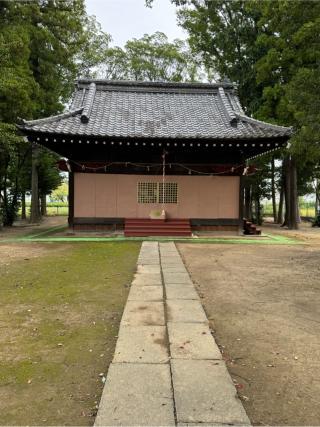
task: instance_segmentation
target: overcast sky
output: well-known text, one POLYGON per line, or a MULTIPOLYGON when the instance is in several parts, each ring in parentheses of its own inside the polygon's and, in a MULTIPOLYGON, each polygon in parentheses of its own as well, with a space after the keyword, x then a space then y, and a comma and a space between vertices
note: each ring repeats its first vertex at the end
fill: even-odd
POLYGON ((98 22, 101 24, 104 31, 111 34, 114 45, 123 46, 127 40, 134 38, 140 38, 146 33, 151 34, 157 31, 165 32, 171 42, 175 38, 185 39, 186 36, 182 29, 177 25, 176 20, 175 8, 170 2, 170 0, 154 0, 153 8, 149 8, 145 7, 145 0, 86 0, 87 10, 88 14, 96 16, 98 22))

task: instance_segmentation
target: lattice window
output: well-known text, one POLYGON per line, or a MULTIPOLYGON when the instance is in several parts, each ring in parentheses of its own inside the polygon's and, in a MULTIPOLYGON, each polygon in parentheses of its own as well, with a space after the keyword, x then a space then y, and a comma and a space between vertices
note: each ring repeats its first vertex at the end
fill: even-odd
POLYGON ((138 185, 138 203, 157 203, 158 195, 158 187, 157 183, 151 182, 139 182, 138 185))
POLYGON ((166 182, 168 183, 164 183, 164 187, 163 188, 163 183, 159 183, 159 203, 169 204, 170 203, 177 203, 178 201, 178 187, 177 183, 173 182, 166 182))
POLYGON ((139 182, 138 185, 138 196, 137 194, 138 203, 162 203, 166 204, 173 203, 178 203, 178 184, 174 182, 170 182, 164 183, 146 182, 139 182))

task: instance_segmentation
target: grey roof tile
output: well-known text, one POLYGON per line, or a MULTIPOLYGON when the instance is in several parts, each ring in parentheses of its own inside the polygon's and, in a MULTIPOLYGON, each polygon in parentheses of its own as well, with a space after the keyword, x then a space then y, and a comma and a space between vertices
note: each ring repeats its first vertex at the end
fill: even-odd
POLYGON ((30 131, 53 134, 60 134, 83 135, 95 137, 152 138, 206 139, 250 139, 288 137, 293 133, 291 128, 273 125, 250 118, 245 116, 233 87, 229 84, 196 84, 136 82, 126 82, 99 80, 79 80, 74 94, 72 103, 69 111, 63 114, 45 119, 30 121, 25 121, 22 127, 26 133, 30 131))

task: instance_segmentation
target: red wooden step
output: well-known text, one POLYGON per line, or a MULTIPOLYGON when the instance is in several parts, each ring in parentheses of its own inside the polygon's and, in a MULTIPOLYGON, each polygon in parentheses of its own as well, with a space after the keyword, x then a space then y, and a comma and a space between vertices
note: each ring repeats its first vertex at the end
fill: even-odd
POLYGON ((129 218, 131 219, 125 219, 124 235, 129 237, 140 236, 191 236, 191 232, 190 221, 187 219, 169 219, 165 220, 157 219, 152 219, 129 218))

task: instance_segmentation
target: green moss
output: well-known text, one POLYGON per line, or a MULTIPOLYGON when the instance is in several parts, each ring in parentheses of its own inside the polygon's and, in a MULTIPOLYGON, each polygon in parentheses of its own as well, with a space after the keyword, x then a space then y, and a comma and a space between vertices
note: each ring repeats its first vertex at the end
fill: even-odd
POLYGON ((14 265, 10 266, 0 278, 0 297, 2 302, 11 303, 37 303, 56 304, 85 301, 96 301, 101 298, 101 291, 107 298, 115 285, 123 286, 129 281, 134 270, 139 244, 132 242, 119 244, 115 243, 68 245, 72 250, 64 251, 59 255, 55 255, 48 257, 40 257, 31 261, 24 259, 14 265))
POLYGON ((44 382, 51 381, 61 372, 62 368, 61 364, 55 363, 40 363, 36 361, 27 360, 23 360, 15 363, 2 363, 0 367, 0 386, 12 384, 19 385, 28 385, 28 381, 40 381, 44 382))

